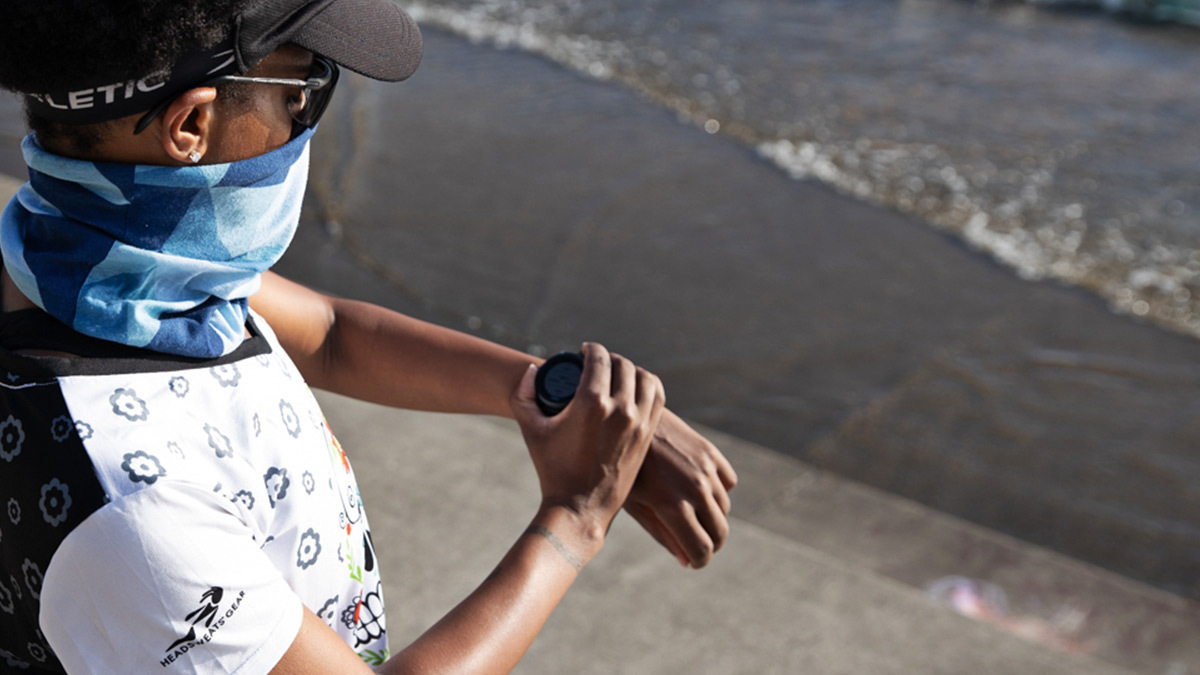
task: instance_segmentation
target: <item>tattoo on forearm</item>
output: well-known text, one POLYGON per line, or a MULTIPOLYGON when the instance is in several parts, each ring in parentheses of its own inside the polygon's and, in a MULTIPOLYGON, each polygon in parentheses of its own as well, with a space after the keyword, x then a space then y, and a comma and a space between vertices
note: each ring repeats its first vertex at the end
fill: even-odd
POLYGON ((584 565, 583 561, 571 551, 566 546, 554 533, 544 526, 538 525, 532 525, 526 530, 526 534, 535 534, 544 537, 576 571, 581 571, 584 565))

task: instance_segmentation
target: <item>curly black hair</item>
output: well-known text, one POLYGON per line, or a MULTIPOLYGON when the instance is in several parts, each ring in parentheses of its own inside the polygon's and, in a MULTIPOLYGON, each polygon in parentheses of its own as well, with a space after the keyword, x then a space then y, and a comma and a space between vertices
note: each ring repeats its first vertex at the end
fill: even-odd
MULTIPOLYGON (((249 0, 0 0, 0 88, 26 93, 83 86, 114 73, 134 80, 168 68, 184 53, 215 44, 230 33, 236 17, 249 0)), ((78 151, 88 152, 103 140, 108 124, 71 125, 48 121, 26 110, 28 127, 42 137, 53 136, 69 141, 78 151)))

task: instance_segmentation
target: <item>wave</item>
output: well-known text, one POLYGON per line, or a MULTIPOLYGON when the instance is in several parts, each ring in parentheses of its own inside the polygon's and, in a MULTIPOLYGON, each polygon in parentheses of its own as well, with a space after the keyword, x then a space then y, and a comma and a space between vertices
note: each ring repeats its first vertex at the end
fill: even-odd
MULTIPOLYGON (((1200 135, 1191 123, 1200 113, 1200 104, 1190 94, 1200 60, 1192 35, 1142 34, 1115 23, 1079 20, 1008 6, 917 0, 886 4, 865 0, 821 0, 800 4, 777 0, 747 0, 735 7, 702 1, 420 0, 405 5, 418 21, 482 42, 539 54, 594 78, 616 82, 675 112, 685 122, 739 139, 795 178, 820 180, 851 196, 912 215, 986 252, 1025 279, 1054 279, 1096 292, 1115 310, 1200 337, 1200 189, 1194 180, 1200 169, 1189 147, 1200 147, 1200 135)), ((1190 21, 1200 0, 1097 0, 1091 4, 1126 16, 1190 21)))

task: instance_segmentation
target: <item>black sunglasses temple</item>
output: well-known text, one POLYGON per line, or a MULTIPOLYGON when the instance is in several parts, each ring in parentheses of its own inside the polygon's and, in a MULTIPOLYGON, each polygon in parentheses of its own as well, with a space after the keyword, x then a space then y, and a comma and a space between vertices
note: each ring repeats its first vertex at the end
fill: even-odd
POLYGON ((134 128, 133 135, 138 135, 144 131, 158 115, 162 113, 176 97, 171 97, 160 102, 144 114, 138 121, 134 128))
MULTIPOLYGON (((316 76, 305 79, 277 78, 264 78, 229 75, 214 78, 196 86, 208 86, 228 82, 238 82, 297 87, 308 89, 314 103, 309 106, 315 110, 305 116, 305 121, 296 120, 308 129, 315 126, 323 114, 332 96, 333 89, 339 77, 339 68, 336 63, 323 57, 315 57, 313 62, 326 70, 316 76)), ((145 113, 138 121, 133 132, 134 136, 142 133, 158 115, 162 113, 178 95, 174 95, 161 101, 145 113)))

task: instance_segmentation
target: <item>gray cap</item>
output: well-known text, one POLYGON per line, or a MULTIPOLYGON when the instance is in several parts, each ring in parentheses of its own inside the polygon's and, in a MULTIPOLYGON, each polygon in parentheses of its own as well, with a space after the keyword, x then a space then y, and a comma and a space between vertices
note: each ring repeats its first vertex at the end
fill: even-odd
POLYGON ((284 43, 293 43, 332 60, 345 67, 374 79, 393 82, 406 79, 413 74, 420 62, 422 53, 422 38, 415 21, 390 0, 253 0, 238 18, 235 49, 240 69, 243 73, 284 43))
POLYGON ((422 55, 422 37, 414 20, 390 0, 251 0, 234 20, 232 33, 219 43, 181 55, 170 69, 138 79, 116 74, 99 81, 51 91, 25 93, 28 109, 46 119, 71 124, 86 124, 107 121, 151 109, 156 105, 215 77, 246 72, 283 44, 293 43, 371 78, 393 82, 407 79, 417 69, 422 55))

